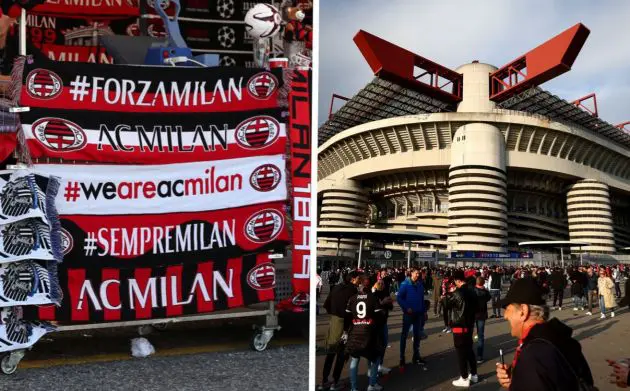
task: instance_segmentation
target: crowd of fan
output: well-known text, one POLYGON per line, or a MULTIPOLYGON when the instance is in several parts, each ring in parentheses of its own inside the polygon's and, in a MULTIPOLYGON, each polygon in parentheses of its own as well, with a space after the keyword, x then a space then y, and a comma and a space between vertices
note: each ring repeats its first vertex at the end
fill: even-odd
MULTIPOLYGON (((377 376, 391 372, 383 363, 385 348, 388 344, 388 316, 396 303, 403 312, 399 369, 404 372, 406 365, 406 347, 409 331, 413 332, 413 350, 412 363, 426 370, 426 362, 420 354, 420 341, 427 338, 423 328, 433 303, 433 315, 442 317, 444 325, 443 333, 452 333, 459 366, 460 377, 452 382, 455 387, 466 387, 478 382, 477 365, 484 361, 484 332, 486 319, 503 317, 509 321, 512 335, 520 341, 512 364, 497 363, 497 379, 502 386, 511 390, 563 390, 594 389, 590 369, 582 353, 580 343, 571 337, 571 328, 555 318, 549 319, 550 309, 562 310, 565 290, 570 285, 573 309, 591 315, 597 305, 600 310, 600 318, 614 317, 616 307, 630 306, 630 266, 620 264, 611 266, 570 266, 566 267, 516 266, 464 267, 380 268, 370 266, 363 270, 339 269, 323 273, 318 284, 318 297, 321 290, 321 279, 325 280, 331 288, 323 306, 330 316, 322 384, 319 389, 340 390, 339 382, 345 363, 349 360, 351 390, 357 390, 358 364, 361 357, 368 359, 368 391, 382 390, 377 376), (621 299, 621 284, 625 282, 625 297, 621 299), (502 290, 509 284, 508 293, 501 300, 502 290), (488 315, 488 302, 493 313, 488 315), (476 332, 474 349, 473 332, 476 328, 476 332), (547 300, 554 304, 547 306, 547 300)), ((610 361, 613 371, 610 381, 622 387, 628 384, 628 361, 610 361)))

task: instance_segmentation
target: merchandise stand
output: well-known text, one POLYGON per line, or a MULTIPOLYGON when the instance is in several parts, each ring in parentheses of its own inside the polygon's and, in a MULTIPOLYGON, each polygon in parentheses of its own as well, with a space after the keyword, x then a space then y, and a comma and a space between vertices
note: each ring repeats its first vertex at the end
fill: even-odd
MULTIPOLYGON (((181 316, 168 318, 82 324, 65 324, 57 325, 56 332, 63 332, 118 328, 127 327, 138 327, 138 332, 142 326, 154 326, 158 328, 163 328, 170 324, 186 322, 249 318, 259 318, 264 317, 264 323, 253 326, 254 332, 250 341, 250 347, 256 351, 264 351, 273 337, 275 332, 279 330, 278 313, 275 307, 276 302, 290 296, 291 292, 280 292, 277 287, 275 301, 260 302, 256 305, 260 308, 266 305, 266 309, 255 309, 247 306, 203 314, 181 316)), ((15 350, 5 353, 0 360, 0 371, 5 374, 11 374, 15 372, 20 362, 29 348, 15 350)), ((22 10, 19 23, 19 55, 26 55, 26 11, 22 10)), ((15 169, 24 168, 28 166, 20 162, 8 169, 15 169)), ((28 108, 21 108, 12 107, 9 112, 28 111, 28 108)), ((48 163, 53 159, 33 159, 32 163, 44 162, 48 163)), ((243 24, 243 21, 229 21, 221 20, 221 23, 243 24)), ((62 159, 56 159, 55 163, 77 164, 73 161, 59 161, 62 159)), ((279 277, 290 278, 290 273, 284 273, 284 276, 276 273, 276 281, 279 277)), ((160 16, 144 15, 140 19, 152 18, 160 16)), ((180 20, 203 21, 192 18, 180 18, 180 20)))

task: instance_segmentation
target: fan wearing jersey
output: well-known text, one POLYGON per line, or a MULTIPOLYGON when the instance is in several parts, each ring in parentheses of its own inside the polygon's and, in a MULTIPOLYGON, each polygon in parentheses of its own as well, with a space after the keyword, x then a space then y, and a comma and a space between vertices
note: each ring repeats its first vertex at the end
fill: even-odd
POLYGON ((351 357, 350 364, 350 378, 352 391, 358 390, 357 382, 359 361, 361 357, 367 358, 369 362, 368 366, 369 382, 368 391, 378 391, 383 388, 376 383, 377 379, 378 359, 384 350, 382 338, 380 331, 383 327, 384 317, 384 313, 379 305, 379 301, 370 290, 369 283, 369 279, 366 275, 362 275, 363 283, 358 293, 350 298, 346 311, 352 319, 346 346, 346 353, 351 357))

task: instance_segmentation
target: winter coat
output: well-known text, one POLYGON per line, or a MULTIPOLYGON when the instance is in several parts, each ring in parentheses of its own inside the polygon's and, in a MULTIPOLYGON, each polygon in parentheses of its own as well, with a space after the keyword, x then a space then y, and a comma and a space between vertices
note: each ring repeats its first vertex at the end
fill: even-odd
POLYGON ((435 303, 436 301, 436 304, 440 297, 442 282, 442 280, 437 274, 433 276, 433 291, 432 295, 435 303))
POLYGON ((551 287, 555 290, 563 290, 566 286, 566 279, 563 272, 559 271, 553 271, 551 275, 551 287))
POLYGON ((598 278, 597 274, 593 273, 593 275, 589 277, 587 273, 587 286, 588 290, 594 291, 597 290, 598 286, 598 278))
POLYGON ((477 297, 473 290, 466 285, 462 286, 446 296, 446 308, 452 310, 451 327, 458 327, 467 328, 472 331, 475 321, 475 317, 477 310, 477 297))
POLYGON ((406 314, 408 309, 410 309, 415 313, 425 313, 424 294, 424 287, 422 282, 419 278, 414 285, 410 278, 407 278, 400 286, 397 297, 397 301, 400 306, 402 311, 406 314))
POLYGON ((614 283, 611 278, 607 277, 599 277, 598 281, 599 295, 604 297, 604 304, 607 309, 611 309, 617 306, 615 298, 615 294, 614 283))
POLYGON ((347 331, 350 325, 350 320, 347 315, 346 310, 347 304, 350 298, 356 294, 357 290, 356 286, 349 283, 342 283, 334 286, 327 297, 323 306, 326 310, 328 314, 334 315, 345 320, 343 330, 347 331))
POLYGON ((580 343, 571 337, 572 329, 555 318, 549 321, 535 326, 530 330, 521 347, 521 352, 512 371, 512 377, 510 391, 573 391, 578 390, 577 380, 571 369, 588 384, 593 385, 592 373, 582 352, 580 343), (540 339, 550 342, 552 346, 540 339), (570 369, 565 361, 569 361, 570 369), (560 354, 564 355, 564 360, 560 354))
POLYGON ((486 320, 488 317, 487 307, 487 303, 492 299, 488 290, 484 288, 475 287, 474 290, 477 300, 477 304, 475 316, 475 320, 486 320))

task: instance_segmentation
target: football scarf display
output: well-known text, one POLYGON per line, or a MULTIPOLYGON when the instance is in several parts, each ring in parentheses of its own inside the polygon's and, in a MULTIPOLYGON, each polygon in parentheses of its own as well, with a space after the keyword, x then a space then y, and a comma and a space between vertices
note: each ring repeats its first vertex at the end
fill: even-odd
POLYGON ((56 199, 56 206, 60 215, 103 215, 169 213, 198 212, 240 207, 260 203, 286 200, 287 196, 286 181, 284 173, 285 159, 283 154, 270 156, 188 163, 137 166, 131 165, 88 165, 79 167, 68 165, 36 165, 36 172, 61 178, 61 190, 56 199))
POLYGON ((48 269, 36 262, 32 261, 24 261, 0 265, 0 307, 18 306, 27 305, 42 305, 54 303, 59 303, 59 297, 55 297, 53 291, 59 292, 58 280, 56 275, 51 275, 48 269), (56 284, 55 288, 51 284, 56 284))
POLYGON ((227 67, 195 68, 161 67, 49 62, 24 64, 21 81, 20 103, 22 107, 91 111, 106 111, 144 113, 167 112, 171 114, 182 113, 200 113, 235 112, 278 108, 277 93, 283 82, 280 70, 269 72, 264 70, 227 67))
POLYGON ((269 260, 267 252, 232 258, 220 258, 208 259, 194 263, 166 266, 140 267, 130 266, 117 268, 93 267, 68 268, 64 265, 60 272, 60 281, 64 291, 64 300, 61 307, 45 306, 25 308, 25 319, 55 320, 61 322, 102 322, 160 318, 203 313, 234 308, 274 299, 275 267, 269 260))
POLYGON ((37 342, 41 337, 47 333, 55 330, 55 327, 45 322, 31 322, 21 319, 21 310, 17 307, 3 308, 0 312, 0 352, 6 352, 15 350, 28 348, 37 342))
POLYGON ((292 261, 293 269, 292 280, 294 293, 308 293, 310 289, 310 232, 311 172, 311 86, 310 71, 305 69, 295 69, 291 76, 292 80, 289 95, 289 131, 291 186, 292 190, 293 236, 292 261))
POLYGON ((38 219, 28 219, 4 225, 0 225, 0 264, 15 262, 24 260, 33 259, 61 262, 63 256, 60 247, 53 248, 51 242, 49 225, 38 219))
POLYGON ((26 219, 35 218, 49 224, 58 224, 56 208, 54 204, 59 186, 59 181, 55 178, 49 178, 45 176, 37 175, 28 170, 18 170, 16 171, 0 171, 0 225, 11 223, 26 219))
POLYGON ((232 159, 285 153, 286 147, 286 131, 281 109, 273 109, 233 113, 217 113, 213 114, 197 113, 174 115, 168 113, 148 114, 105 112, 90 112, 75 110, 54 110, 34 108, 21 114, 22 128, 31 158, 62 158, 66 160, 89 161, 108 163, 156 164, 232 159))

